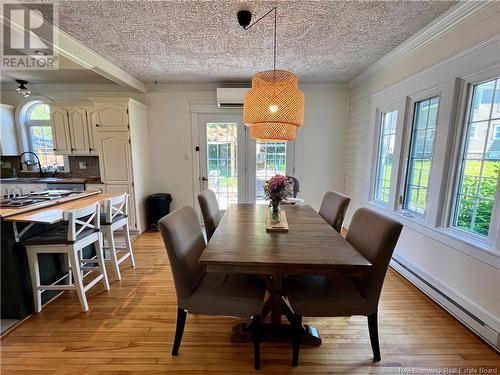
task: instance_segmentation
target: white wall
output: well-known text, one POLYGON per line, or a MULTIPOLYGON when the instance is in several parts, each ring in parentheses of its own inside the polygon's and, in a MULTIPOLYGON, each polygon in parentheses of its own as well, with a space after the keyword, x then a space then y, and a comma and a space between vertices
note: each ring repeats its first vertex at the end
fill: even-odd
MULTIPOLYGON (((440 35, 429 43, 395 63, 370 74, 364 74, 351 82, 349 97, 349 124, 347 134, 345 181, 345 193, 352 197, 353 201, 347 215, 347 224, 356 208, 368 205, 373 141, 370 135, 374 126, 374 99, 377 93, 398 90, 402 83, 418 73, 423 74, 439 63, 444 64, 453 57, 474 46, 479 47, 484 41, 500 35, 500 3, 492 3, 440 35)), ((500 284, 500 271, 494 264, 498 264, 498 257, 491 255, 492 264, 488 264, 478 257, 469 255, 458 247, 455 241, 448 240, 444 237, 438 238, 416 225, 412 227, 405 226, 395 253, 408 266, 432 283, 438 283, 449 297, 454 298, 498 329, 500 320, 500 294, 497 289, 500 284)), ((495 49, 489 52, 491 59, 495 59, 495 49)), ((412 94, 412 87, 408 89, 407 95, 412 94)), ((453 69, 454 65, 450 65, 446 69, 453 69)))
POLYGON ((0 104, 1 139, 0 140, 0 155, 17 155, 19 154, 17 138, 17 134, 15 122, 15 107, 8 105, 4 104, 0 104))
MULTIPOLYGON (((193 200, 193 163, 191 159, 193 145, 191 139, 191 103, 216 103, 215 86, 210 84, 204 85, 162 85, 156 88, 152 86, 145 99, 150 109, 150 137, 152 168, 152 190, 159 192, 170 192, 173 196, 173 208, 196 204, 193 200)), ((301 183, 301 197, 318 209, 323 194, 328 189, 342 190, 344 182, 345 129, 347 118, 347 89, 345 85, 307 84, 300 87, 304 90, 306 101, 305 122, 303 127, 298 130, 295 149, 295 174, 301 183)))
POLYGON ((319 85, 307 84, 302 86, 306 98, 304 126, 298 130, 298 134, 296 142, 295 163, 296 175, 300 180, 301 188, 301 196, 318 211, 324 193, 328 190, 343 191, 344 181, 344 166, 348 99, 345 85, 319 85))

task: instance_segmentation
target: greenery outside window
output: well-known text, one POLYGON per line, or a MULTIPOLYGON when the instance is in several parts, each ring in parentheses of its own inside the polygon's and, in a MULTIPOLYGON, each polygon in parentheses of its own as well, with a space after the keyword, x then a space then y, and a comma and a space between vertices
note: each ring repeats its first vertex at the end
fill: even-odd
POLYGON ((470 107, 464 133, 464 145, 462 153, 457 193, 455 199, 455 210, 453 220, 453 226, 483 237, 489 237, 492 220, 499 181, 500 159, 500 78, 499 78, 471 86, 470 107), (475 137, 471 136, 473 131, 477 133, 475 137))
POLYGON ((286 175, 287 147, 287 142, 256 141, 256 185, 255 189, 256 193, 256 203, 265 203, 263 186, 264 186, 266 180, 277 174, 282 175, 286 175))
POLYGON ((403 201, 403 210, 422 216, 426 214, 430 174, 434 149, 434 144, 437 121, 437 117, 439 106, 439 97, 436 96, 419 101, 414 104, 414 109, 407 171, 403 201))
POLYGON ((375 184, 374 195, 374 199, 385 203, 389 203, 390 188, 393 166, 396 129, 398 110, 387 112, 382 112, 380 118, 380 123, 378 145, 375 184))

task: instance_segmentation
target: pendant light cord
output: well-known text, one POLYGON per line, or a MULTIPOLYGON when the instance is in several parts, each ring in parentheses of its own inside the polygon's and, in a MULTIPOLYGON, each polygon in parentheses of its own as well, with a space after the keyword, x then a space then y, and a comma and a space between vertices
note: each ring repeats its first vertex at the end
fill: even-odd
POLYGON ((277 50, 277 7, 275 6, 262 16, 258 19, 249 25, 243 28, 246 30, 250 29, 252 26, 256 24, 272 12, 274 11, 274 43, 273 64, 273 70, 276 71, 277 50))

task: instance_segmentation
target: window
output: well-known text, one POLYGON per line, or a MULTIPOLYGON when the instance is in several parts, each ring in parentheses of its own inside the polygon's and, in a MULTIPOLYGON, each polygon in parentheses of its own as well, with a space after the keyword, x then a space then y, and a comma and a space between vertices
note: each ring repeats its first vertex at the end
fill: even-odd
POLYGON ((498 186, 498 178, 500 166, 500 114, 499 110, 500 96, 500 78, 471 86, 471 103, 465 131, 465 137, 455 205, 455 210, 453 224, 456 227, 484 237, 489 235, 491 220, 495 201, 495 197, 498 186), (477 137, 473 138, 470 133, 473 128, 477 129, 477 137))
POLYGON ((389 203, 389 197, 391 180, 393 167, 394 153, 395 138, 398 110, 388 112, 382 112, 380 119, 380 126, 378 144, 377 160, 374 195, 374 199, 385 203, 389 203))
POLYGON ((238 148, 237 123, 215 122, 208 122, 206 125, 207 149, 207 156, 208 188, 216 193, 220 208, 224 210, 232 203, 238 203, 238 148))
POLYGON ((439 103, 438 96, 415 102, 410 142, 410 146, 406 179, 403 203, 403 209, 419 215, 425 215, 427 204, 430 171, 432 162, 433 150, 439 103))
POLYGON ((255 184, 256 192, 256 203, 264 203, 264 194, 263 187, 266 180, 277 174, 284 175, 286 174, 287 144, 286 142, 272 142, 256 141, 256 186, 255 184))
POLYGON ((36 153, 38 155, 42 167, 55 170, 64 170, 64 157, 60 155, 55 155, 51 123, 50 122, 50 111, 48 105, 40 101, 35 101, 27 104, 23 110, 24 114, 24 128, 28 145, 29 151, 36 153))

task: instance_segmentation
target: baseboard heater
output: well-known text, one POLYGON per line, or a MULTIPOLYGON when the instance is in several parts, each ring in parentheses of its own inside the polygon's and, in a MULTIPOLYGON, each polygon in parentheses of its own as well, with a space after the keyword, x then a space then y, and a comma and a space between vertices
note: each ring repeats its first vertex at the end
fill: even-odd
POLYGON ((493 323, 491 325, 484 321, 489 318, 480 317, 480 313, 472 312, 472 310, 449 295, 453 293, 445 293, 441 290, 448 288, 438 285, 433 281, 431 277, 424 277, 424 272, 420 272, 408 265, 403 260, 396 256, 394 256, 391 261, 390 265, 395 270, 413 284, 424 293, 485 341, 490 345, 498 352, 500 352, 500 333, 497 324, 493 323), (492 325, 495 325, 497 329, 493 328, 492 325))

